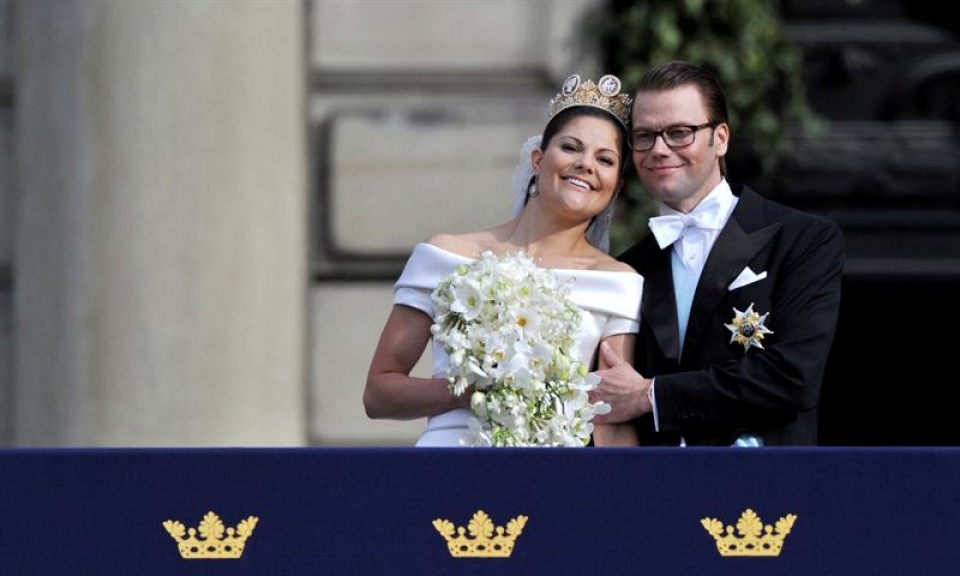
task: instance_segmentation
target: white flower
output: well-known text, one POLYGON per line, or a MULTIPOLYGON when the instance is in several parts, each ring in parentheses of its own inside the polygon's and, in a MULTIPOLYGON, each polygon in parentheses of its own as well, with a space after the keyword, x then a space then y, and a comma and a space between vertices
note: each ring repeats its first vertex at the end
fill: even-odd
POLYGON ((449 356, 447 375, 452 393, 461 395, 472 385, 470 426, 460 441, 465 446, 584 446, 593 432, 592 417, 610 411, 609 405, 589 402, 587 393, 596 387, 598 380, 575 354, 575 336, 581 321, 581 312, 569 299, 570 284, 560 281, 553 271, 537 267, 525 252, 500 257, 486 251, 469 266, 462 266, 441 281, 432 294, 438 314, 430 332, 449 356))
POLYGON ((470 321, 475 319, 482 312, 481 307, 483 298, 482 291, 482 287, 473 282, 469 282, 458 283, 453 292, 453 300, 450 304, 450 310, 458 314, 466 320, 470 321))

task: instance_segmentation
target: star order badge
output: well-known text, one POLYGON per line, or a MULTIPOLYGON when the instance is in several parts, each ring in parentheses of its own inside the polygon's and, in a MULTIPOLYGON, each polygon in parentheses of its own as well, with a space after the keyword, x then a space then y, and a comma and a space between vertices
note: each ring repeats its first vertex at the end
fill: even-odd
POLYGON ((745 311, 740 311, 733 307, 735 314, 731 324, 725 324, 726 328, 730 330, 732 334, 730 343, 737 343, 743 345, 745 354, 752 347, 763 349, 761 342, 766 334, 771 334, 774 332, 763 325, 770 312, 761 315, 753 310, 753 302, 745 311))

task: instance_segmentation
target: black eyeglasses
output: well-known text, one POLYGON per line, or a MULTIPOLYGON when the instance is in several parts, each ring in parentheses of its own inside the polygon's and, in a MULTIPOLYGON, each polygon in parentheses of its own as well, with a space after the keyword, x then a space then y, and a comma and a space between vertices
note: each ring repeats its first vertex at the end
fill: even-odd
POLYGON ((709 122, 700 125, 674 126, 661 131, 655 131, 641 130, 633 131, 631 135, 631 145, 633 150, 642 152, 652 150, 658 136, 662 137, 665 144, 672 149, 688 146, 695 141, 696 132, 705 128, 715 128, 720 122, 709 122))

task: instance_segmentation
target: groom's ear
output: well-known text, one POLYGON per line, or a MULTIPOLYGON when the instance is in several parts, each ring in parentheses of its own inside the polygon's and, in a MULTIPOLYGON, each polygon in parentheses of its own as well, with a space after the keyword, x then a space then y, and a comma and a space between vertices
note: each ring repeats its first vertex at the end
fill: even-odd
POLYGON ((726 155, 730 138, 730 130, 728 125, 724 121, 714 128, 711 138, 711 144, 716 143, 717 148, 716 153, 719 158, 726 155))

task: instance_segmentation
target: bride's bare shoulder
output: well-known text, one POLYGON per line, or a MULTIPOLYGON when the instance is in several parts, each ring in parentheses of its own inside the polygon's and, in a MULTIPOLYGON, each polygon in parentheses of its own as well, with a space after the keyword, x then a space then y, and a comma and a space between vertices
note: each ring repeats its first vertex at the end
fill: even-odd
POLYGON ((427 239, 426 243, 446 251, 471 258, 475 258, 483 251, 492 247, 496 239, 490 230, 459 234, 443 233, 434 235, 427 239))
POLYGON ((618 260, 610 255, 603 253, 601 253, 594 266, 594 269, 599 271, 616 272, 635 272, 634 268, 628 264, 618 260))

